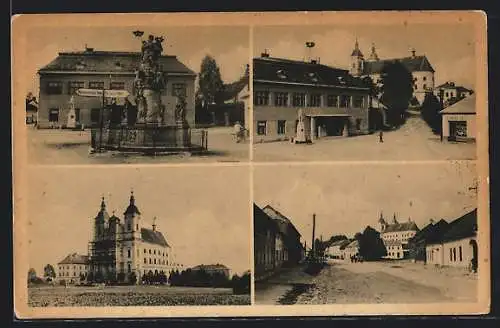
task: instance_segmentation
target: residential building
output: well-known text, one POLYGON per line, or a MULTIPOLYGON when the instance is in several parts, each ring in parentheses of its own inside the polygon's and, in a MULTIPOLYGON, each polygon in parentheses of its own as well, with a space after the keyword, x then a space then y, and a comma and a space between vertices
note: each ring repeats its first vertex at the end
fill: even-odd
POLYGON ((413 98, 420 104, 422 104, 426 93, 433 91, 435 82, 435 72, 426 55, 417 55, 414 49, 411 50, 411 56, 398 58, 386 59, 380 59, 376 51, 374 43, 372 44, 371 51, 369 58, 365 59, 363 54, 360 49, 358 41, 356 40, 354 48, 351 54, 351 62, 350 73, 355 76, 360 77, 365 77, 369 76, 375 84, 380 87, 382 84, 382 75, 384 68, 387 64, 398 62, 402 64, 412 75, 413 79, 413 98))
MULTIPOLYGON (((476 98, 474 94, 468 97, 467 97, 440 111, 442 118, 442 132, 443 140, 456 141, 475 141, 476 137, 476 98)), ((487 111, 487 108, 483 109, 487 111)))
POLYGON ((330 136, 347 136, 365 134, 369 132, 368 116, 370 104, 370 86, 361 79, 351 76, 349 71, 320 64, 316 61, 305 62, 281 58, 272 58, 266 52, 262 56, 253 60, 254 69, 253 84, 253 134, 254 142, 263 142, 273 140, 285 140, 312 141, 318 138, 330 136))
POLYGON ((342 258, 347 261, 354 257, 359 256, 359 241, 357 240, 351 240, 347 245, 346 244, 342 250, 342 258))
MULTIPOLYGON (((111 119, 110 113, 100 113, 104 105, 107 109, 113 104, 119 107, 121 112, 136 113, 135 101, 133 84, 136 71, 139 67, 141 53, 133 52, 99 51, 87 47, 84 51, 68 52, 60 52, 56 58, 38 71, 40 88, 39 97, 38 128, 66 127, 70 113, 70 98, 74 96, 74 104, 75 118, 78 125, 95 126, 101 121, 101 115, 104 120, 111 119), (79 88, 94 89, 104 89, 127 90, 131 95, 125 99, 108 99, 104 100, 100 97, 83 97, 76 94, 79 88)), ((159 64, 166 77, 167 87, 162 91, 161 98, 166 122, 174 121, 175 109, 178 94, 183 94, 186 98, 186 120, 190 125, 194 125, 195 111, 195 82, 196 74, 172 55, 162 55, 159 59, 159 64)))
POLYGON ((217 264, 205 265, 201 264, 190 269, 193 271, 202 271, 202 270, 210 275, 221 274, 223 274, 225 277, 230 278, 230 269, 226 266, 221 264, 217 264))
POLYGON ((343 240, 338 240, 328 245, 325 251, 325 255, 329 258, 334 259, 342 259, 343 251, 344 247, 351 243, 350 242, 350 241, 346 239, 341 239, 343 240))
POLYGON ((26 100, 26 124, 35 124, 37 123, 38 103, 35 97, 31 98, 33 99, 26 100))
POLYGON ((269 205, 262 209, 254 204, 254 256, 255 278, 257 280, 263 279, 284 267, 297 265, 304 257, 304 247, 300 241, 301 235, 289 219, 269 205))
POLYGON ((384 258, 393 259, 403 259, 409 257, 409 248, 408 243, 410 239, 414 237, 419 230, 418 226, 409 217, 407 222, 399 222, 396 218, 396 214, 394 214, 392 222, 390 223, 386 221, 382 213, 380 215, 379 222, 381 229, 380 236, 386 248, 387 254, 384 258))
POLYGON ((85 280, 87 276, 89 267, 89 259, 87 255, 81 255, 77 253, 71 253, 62 260, 57 264, 57 270, 56 279, 59 281, 64 281, 70 284, 78 283, 85 280))
POLYGON ((472 90, 456 84, 451 81, 449 81, 434 88, 434 95, 438 97, 442 100, 444 108, 450 104, 466 97, 470 96, 475 92, 472 90))
POLYGON ((100 280, 97 276, 105 280, 122 279, 129 282, 135 274, 138 283, 145 274, 164 273, 168 276, 173 270, 182 270, 182 265, 177 262, 172 247, 167 241, 163 233, 158 230, 154 218, 151 228, 147 227, 140 211, 135 202, 135 197, 132 193, 122 220, 113 213, 110 217, 103 197, 100 210, 94 220, 94 238, 89 244, 89 272, 95 280, 100 280))
POLYGON ((437 222, 431 221, 428 225, 416 233, 414 237, 410 238, 408 245, 410 250, 410 257, 416 262, 421 262, 426 263, 427 259, 426 254, 426 247, 427 245, 437 241, 440 237, 442 233, 448 226, 448 222, 442 219, 437 222))
POLYGON ((477 236, 477 208, 452 221, 443 232, 439 239, 427 245, 426 250, 427 263, 437 265, 459 267, 474 271, 477 270, 478 253, 477 236))

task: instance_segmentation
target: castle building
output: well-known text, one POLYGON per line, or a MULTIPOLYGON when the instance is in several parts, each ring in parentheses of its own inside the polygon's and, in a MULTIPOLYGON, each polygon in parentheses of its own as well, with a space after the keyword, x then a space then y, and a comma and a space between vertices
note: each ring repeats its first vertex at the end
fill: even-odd
MULTIPOLYGON (((38 128, 69 127, 75 125, 96 126, 101 121, 101 107, 115 105, 120 106, 135 107, 133 84, 136 71, 140 63, 141 53, 135 52, 98 51, 92 48, 87 48, 83 51, 69 52, 62 52, 52 61, 38 71, 39 80, 38 128), (121 99, 107 99, 103 101, 102 97, 86 97, 77 95, 77 90, 82 88, 89 89, 96 89, 127 90, 131 96, 121 99), (74 100, 74 109, 70 102, 72 96, 74 100)), ((159 64, 166 77, 167 85, 160 96, 164 109, 165 121, 171 121, 170 116, 173 120, 178 93, 186 96, 186 121, 193 126, 195 119, 195 82, 196 74, 174 56, 170 55, 162 55, 159 59, 159 64)))
POLYGON ((271 140, 289 140, 293 138, 302 141, 309 141, 328 136, 343 136, 367 134, 369 129, 370 86, 362 80, 351 75, 349 71, 320 64, 317 60, 301 61, 270 57, 268 53, 264 53, 259 57, 253 59, 254 70, 253 81, 253 142, 263 142, 271 140))
POLYGON ((94 235, 92 240, 89 244, 89 275, 92 275, 94 280, 123 280, 129 283, 135 274, 137 284, 143 275, 147 274, 164 273, 168 276, 173 270, 181 270, 182 266, 177 262, 171 246, 162 233, 158 229, 154 218, 151 228, 147 227, 140 211, 135 202, 135 198, 132 192, 128 207, 127 207, 121 219, 113 214, 109 217, 103 197, 100 210, 94 220, 94 235))
POLYGON ((57 271, 56 279, 59 281, 64 281, 71 284, 79 282, 86 279, 88 271, 89 260, 87 255, 81 255, 77 253, 71 253, 62 260, 57 264, 57 271))
POLYGON ((375 45, 372 43, 371 52, 369 56, 366 60, 359 47, 358 41, 356 40, 354 48, 351 54, 351 61, 350 72, 353 76, 362 77, 369 76, 377 86, 382 86, 382 73, 385 65, 390 63, 399 62, 404 65, 413 77, 413 96, 421 105, 425 97, 426 93, 433 92, 435 82, 434 69, 425 55, 416 55, 416 51, 412 48, 411 56, 391 59, 380 59, 376 51, 375 45))
POLYGON ((380 235, 386 248, 387 254, 384 258, 393 259, 401 259, 408 258, 410 254, 409 243, 410 239, 414 237, 419 230, 418 225, 409 218, 407 222, 398 222, 394 213, 392 223, 388 223, 384 218, 381 212, 379 220, 381 231, 380 235))

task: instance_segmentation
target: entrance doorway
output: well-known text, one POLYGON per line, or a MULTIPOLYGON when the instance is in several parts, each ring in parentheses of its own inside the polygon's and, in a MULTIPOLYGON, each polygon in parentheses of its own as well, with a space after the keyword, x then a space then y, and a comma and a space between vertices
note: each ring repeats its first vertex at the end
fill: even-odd
POLYGON ((323 137, 332 136, 347 136, 349 128, 349 122, 348 117, 342 116, 332 116, 328 117, 315 117, 316 123, 316 128, 314 132, 315 136, 319 138, 323 137))

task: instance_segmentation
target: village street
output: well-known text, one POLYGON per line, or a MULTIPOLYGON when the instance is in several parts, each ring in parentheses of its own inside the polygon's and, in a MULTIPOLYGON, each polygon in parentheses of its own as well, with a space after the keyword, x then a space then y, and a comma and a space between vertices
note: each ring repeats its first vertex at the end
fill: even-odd
POLYGON ((477 278, 461 269, 447 268, 438 268, 417 263, 403 262, 369 262, 359 263, 342 262, 331 263, 327 266, 315 277, 303 273, 301 268, 294 269, 263 283, 256 284, 256 294, 255 299, 257 304, 318 304, 403 303, 423 303, 447 301, 452 302, 475 302, 477 295, 477 278))
POLYGON ((241 162, 249 160, 249 142, 236 143, 231 135, 232 131, 232 127, 217 127, 207 129, 208 133, 208 152, 205 154, 191 156, 184 154, 160 156, 143 156, 139 154, 119 154, 110 152, 96 155, 89 155, 90 139, 90 130, 81 131, 59 130, 55 129, 37 130, 32 127, 27 127, 28 150, 30 163, 43 164, 123 164, 182 163, 221 162, 241 162))
POLYGON ((332 137, 316 140, 311 144, 293 144, 287 141, 262 143, 254 144, 253 157, 255 161, 314 161, 359 160, 474 160, 476 156, 476 145, 472 143, 461 143, 441 142, 439 136, 434 135, 426 124, 421 118, 413 116, 398 130, 384 132, 383 138, 384 142, 380 144, 378 133, 368 135, 345 138, 341 137, 332 137))

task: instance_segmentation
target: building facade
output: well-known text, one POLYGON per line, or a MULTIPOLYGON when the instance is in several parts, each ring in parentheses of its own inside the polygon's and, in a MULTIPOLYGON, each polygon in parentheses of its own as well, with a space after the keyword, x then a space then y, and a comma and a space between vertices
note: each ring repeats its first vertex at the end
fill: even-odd
POLYGON ((363 80, 353 77, 348 71, 319 64, 315 61, 307 62, 271 57, 267 54, 262 54, 261 58, 254 58, 253 96, 253 134, 254 142, 262 142, 273 140, 307 139, 309 141, 319 138, 330 136, 345 136, 369 133, 368 112, 370 104, 369 87, 363 80))
POLYGON ((476 98, 474 94, 465 98, 444 109, 440 113, 442 116, 442 132, 443 140, 456 141, 475 141, 476 137, 476 98))
MULTIPOLYGON (((68 120, 75 120, 78 125, 89 126, 96 126, 101 121, 101 114, 105 120, 109 117, 109 113, 100 113, 103 106, 108 108, 113 104, 124 107, 123 110, 133 112, 135 105, 133 84, 136 71, 140 63, 140 53, 130 52, 98 51, 87 47, 84 51, 59 53, 58 57, 38 71, 40 88, 39 93, 38 128, 64 128, 68 126, 68 120), (79 96, 75 93, 81 88, 92 89, 100 89, 125 90, 129 92, 130 96, 124 99, 102 99, 102 97, 87 97, 79 96), (74 114, 70 112, 71 107, 70 102, 72 96, 74 100, 74 114)), ((165 55, 159 58, 160 66, 166 77, 167 87, 162 91, 161 100, 164 107, 165 122, 174 121, 175 109, 178 93, 186 96, 186 120, 190 125, 194 125, 195 111, 195 82, 196 74, 182 63, 175 56, 165 55)))
POLYGON ((465 98, 472 95, 474 93, 473 90, 457 85, 453 81, 449 81, 434 88, 434 95, 442 100, 444 107, 447 107, 450 102, 456 100, 465 98))
POLYGON ((477 208, 472 211, 467 213, 461 217, 449 223, 448 227, 441 235, 439 239, 427 245, 426 250, 426 255, 427 263, 431 264, 464 268, 473 271, 477 270, 478 253, 477 234, 477 208))
POLYGON ((386 64, 397 62, 402 63, 412 75, 413 79, 413 95, 420 105, 422 104, 426 94, 434 91, 435 79, 435 71, 425 55, 416 55, 415 49, 411 51, 411 56, 391 59, 379 59, 374 43, 372 44, 370 56, 366 59, 361 51, 357 39, 354 48, 351 54, 351 62, 350 73, 355 76, 362 77, 369 76, 376 86, 382 86, 382 74, 386 64))
POLYGON ((88 272, 89 268, 89 259, 87 255, 81 255, 77 253, 72 253, 67 255, 64 259, 57 264, 57 270, 56 279, 59 281, 63 281, 67 283, 72 284, 78 283, 84 281, 87 277, 88 272))
POLYGON ((433 222, 433 220, 426 226, 421 230, 416 233, 414 237, 409 240, 410 258, 416 262, 420 262, 427 263, 426 246, 435 242, 438 241, 443 231, 447 228, 448 224, 449 223, 442 219, 437 222, 433 222))
POLYGON ((113 214, 110 218, 103 198, 101 207, 97 215, 94 219, 94 238, 89 244, 89 275, 92 275, 93 280, 123 280, 129 283, 135 277, 138 284, 144 275, 164 272, 168 276, 173 270, 182 270, 182 265, 178 263, 171 247, 161 232, 156 229, 155 218, 151 227, 147 227, 135 202, 135 197, 131 193, 129 204, 123 215, 123 220, 113 214))
POLYGON ((304 257, 304 248, 300 241, 300 234, 290 220, 269 205, 262 209, 254 204, 254 258, 255 280, 262 280, 282 268, 297 265, 304 257))
POLYGON ((342 259, 349 261, 351 258, 359 256, 359 241, 357 240, 353 240, 343 247, 342 252, 342 259))
POLYGON ((329 258, 334 259, 343 259, 343 249, 350 243, 349 240, 339 240, 332 243, 327 247, 325 251, 325 255, 329 258))
POLYGON ((190 269, 193 271, 202 271, 202 270, 210 275, 221 274, 225 276, 226 278, 230 278, 230 270, 227 266, 220 264, 212 264, 210 265, 199 265, 192 268, 190 269))
POLYGON ((387 255, 383 258, 394 259, 401 259, 408 258, 410 254, 409 245, 409 240, 414 237, 419 230, 418 225, 409 218, 407 222, 398 222, 394 213, 392 223, 388 223, 385 219, 382 213, 380 215, 379 222, 381 230, 380 236, 386 248, 387 255))

